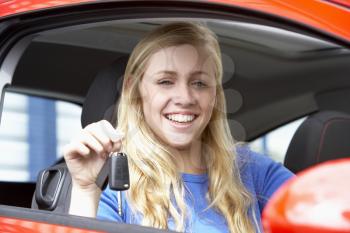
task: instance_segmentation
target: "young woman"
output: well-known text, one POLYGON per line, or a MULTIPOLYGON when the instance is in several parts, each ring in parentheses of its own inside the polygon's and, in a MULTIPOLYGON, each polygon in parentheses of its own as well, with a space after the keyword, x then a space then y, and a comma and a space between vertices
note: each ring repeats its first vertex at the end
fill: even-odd
POLYGON ((89 216, 129 223, 188 232, 257 232, 261 230, 260 214, 267 200, 278 187, 292 175, 287 169, 266 157, 254 153, 243 147, 236 146, 232 138, 226 117, 226 107, 222 83, 222 69, 220 49, 215 35, 205 26, 195 23, 173 23, 159 27, 140 41, 132 53, 125 72, 122 93, 118 108, 118 130, 125 133, 123 140, 117 137, 118 132, 105 120, 87 126, 81 133, 79 138, 71 142, 65 149, 65 158, 72 177, 73 186, 70 213, 76 215, 89 216), (122 214, 118 213, 118 203, 117 194, 108 188, 101 193, 95 182, 97 176, 108 155, 112 152, 121 150, 128 155, 130 174, 130 189, 122 194, 122 214))

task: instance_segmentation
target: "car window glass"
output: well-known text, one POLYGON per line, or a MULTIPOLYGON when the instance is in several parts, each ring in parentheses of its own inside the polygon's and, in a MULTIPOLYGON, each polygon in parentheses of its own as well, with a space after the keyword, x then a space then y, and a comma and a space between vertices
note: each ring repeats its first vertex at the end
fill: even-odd
POLYGON ((294 134, 298 128, 305 119, 306 118, 302 118, 295 121, 291 122, 276 129, 260 137, 249 143, 250 148, 258 152, 269 156, 276 161, 283 163, 288 147, 291 141, 294 134))
POLYGON ((1 153, 0 160, 0 181, 35 181, 37 175, 40 170, 51 165, 57 161, 62 155, 63 146, 75 135, 80 128, 80 121, 81 107, 77 105, 66 102, 14 93, 7 92, 5 95, 2 115, 0 129, 0 149, 1 153))

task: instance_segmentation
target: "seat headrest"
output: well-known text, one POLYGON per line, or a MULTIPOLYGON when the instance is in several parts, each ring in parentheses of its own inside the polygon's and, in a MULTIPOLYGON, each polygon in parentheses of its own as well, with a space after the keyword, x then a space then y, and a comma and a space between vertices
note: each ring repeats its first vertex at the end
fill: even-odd
POLYGON ((322 111, 314 114, 307 118, 299 127, 293 137, 286 154, 284 165, 293 172, 298 172, 308 167, 322 162, 339 158, 350 157, 350 115, 341 112, 331 111, 322 111))
POLYGON ((114 127, 116 116, 114 115, 115 109, 115 104, 118 99, 120 95, 122 86, 124 73, 128 60, 128 56, 122 56, 106 67, 98 72, 94 80, 89 89, 83 104, 81 119, 81 123, 83 128, 89 124, 103 119, 110 121, 114 127))

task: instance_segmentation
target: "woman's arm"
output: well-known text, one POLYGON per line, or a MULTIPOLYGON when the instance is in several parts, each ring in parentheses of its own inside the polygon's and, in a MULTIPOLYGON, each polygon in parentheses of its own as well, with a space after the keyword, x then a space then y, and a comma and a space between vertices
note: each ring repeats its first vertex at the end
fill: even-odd
POLYGON ((90 124, 83 129, 75 140, 74 140, 65 147, 64 156, 68 168, 72 178, 72 189, 69 213, 76 215, 90 217, 96 217, 97 210, 100 197, 101 191, 95 182, 102 167, 106 161, 110 153, 119 151, 121 147, 122 134, 116 131, 108 121, 104 120, 90 124))
POLYGON ((96 215, 101 194, 101 190, 96 186, 96 189, 86 190, 81 189, 75 185, 72 186, 71 200, 69 212, 69 214, 82 216, 87 217, 96 217, 96 215))

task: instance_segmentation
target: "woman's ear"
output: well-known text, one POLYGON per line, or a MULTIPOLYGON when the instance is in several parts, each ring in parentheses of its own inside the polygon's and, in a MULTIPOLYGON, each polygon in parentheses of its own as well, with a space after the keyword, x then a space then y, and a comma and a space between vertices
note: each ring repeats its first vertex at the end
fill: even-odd
POLYGON ((125 80, 124 78, 124 84, 125 90, 127 90, 131 87, 133 83, 132 83, 134 79, 133 78, 132 76, 128 76, 125 80))

